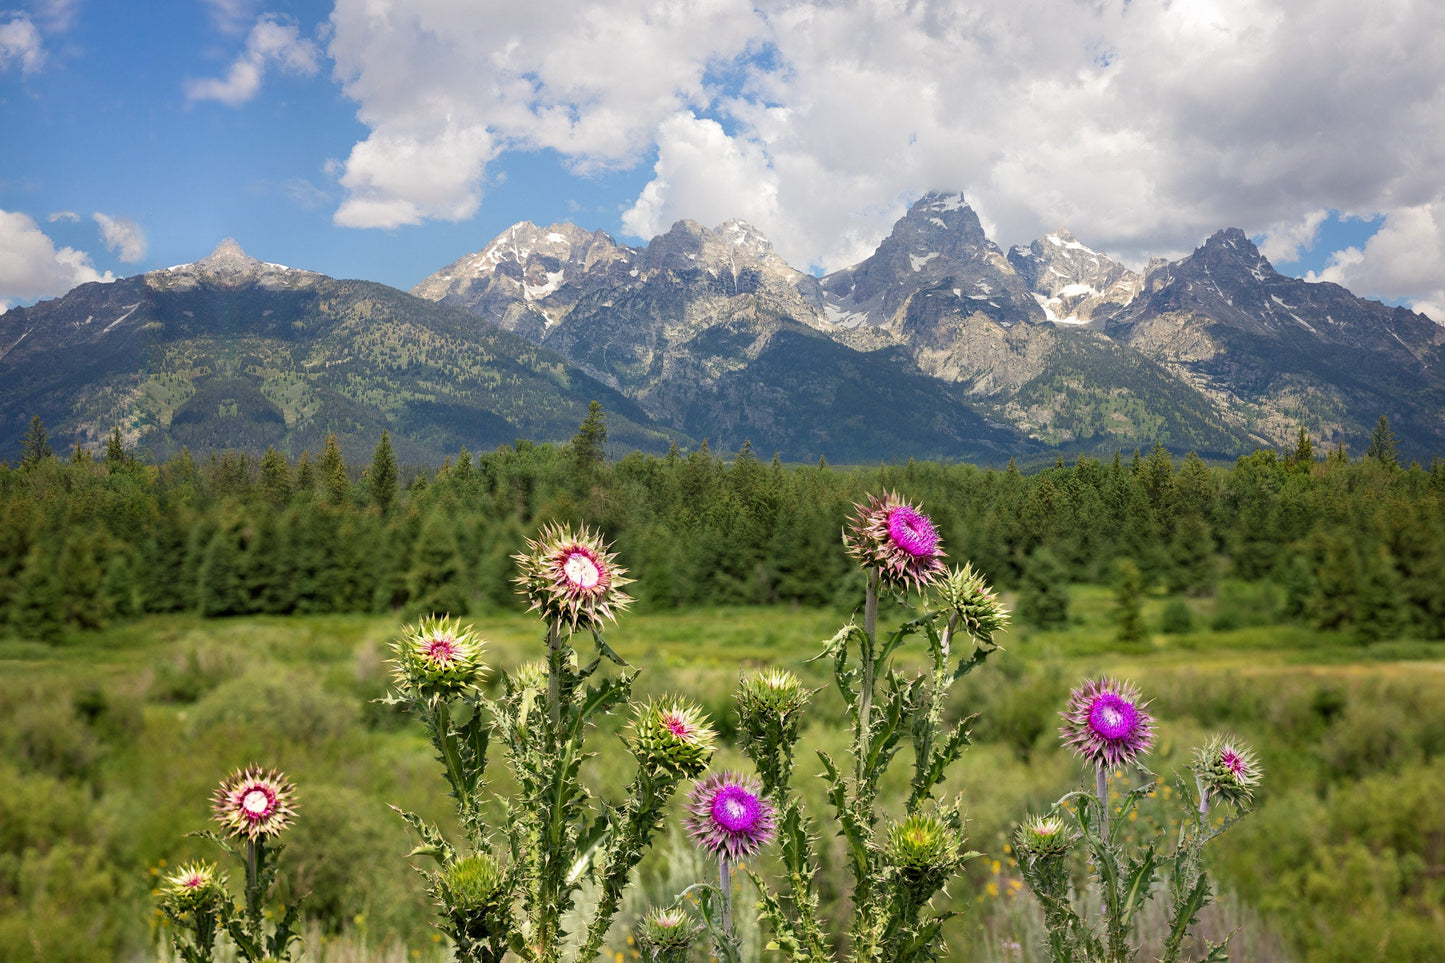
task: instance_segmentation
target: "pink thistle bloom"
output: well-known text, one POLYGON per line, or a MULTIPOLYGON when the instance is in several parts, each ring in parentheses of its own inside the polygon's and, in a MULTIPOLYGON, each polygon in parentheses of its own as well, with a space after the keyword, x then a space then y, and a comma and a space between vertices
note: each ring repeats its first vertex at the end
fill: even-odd
POLYGON ((213 815, 228 834, 253 841, 276 835, 285 830, 294 815, 294 786, 277 770, 262 770, 257 766, 236 772, 223 782, 213 796, 213 815))
POLYGON ((1060 730, 1064 743, 1082 758, 1100 770, 1130 764, 1152 747, 1154 736, 1153 719, 1147 712, 1136 687, 1107 678, 1088 681, 1073 691, 1066 707, 1061 714, 1065 724, 1060 730))
POLYGON ((615 612, 623 609, 633 600, 619 589, 631 582, 599 537, 585 528, 576 533, 564 526, 543 527, 537 540, 527 540, 528 553, 514 556, 522 572, 515 581, 531 601, 530 608, 541 611, 548 620, 561 620, 573 630, 590 627, 603 620, 615 620, 615 612))
POLYGON ((891 492, 881 497, 870 496, 867 504, 855 505, 856 511, 849 528, 844 529, 843 540, 848 553, 864 567, 876 571, 884 582, 895 588, 922 587, 931 583, 945 572, 944 555, 940 547, 941 540, 929 517, 891 492))
POLYGON ((697 784, 689 795, 687 809, 689 814, 684 823, 689 836, 708 853, 730 863, 737 863, 756 855, 773 837, 775 829, 775 814, 773 805, 761 795, 761 784, 758 780, 729 772, 711 775, 697 784))

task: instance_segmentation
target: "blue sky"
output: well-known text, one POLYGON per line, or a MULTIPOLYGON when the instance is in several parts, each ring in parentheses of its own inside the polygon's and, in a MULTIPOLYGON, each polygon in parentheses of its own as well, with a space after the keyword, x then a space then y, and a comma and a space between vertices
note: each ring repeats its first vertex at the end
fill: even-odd
POLYGON ((260 259, 407 288, 524 218, 542 224, 566 220, 640 243, 684 216, 712 225, 735 216, 756 224, 795 267, 826 272, 866 257, 915 197, 930 189, 961 190, 1005 249, 1065 225, 1085 244, 1139 267, 1152 255, 1181 257, 1223 226, 1243 227, 1283 273, 1326 280, 1445 319, 1445 68, 1445 13, 1409 0, 1316 0, 1305 16, 1288 0, 982 0, 840 0, 831 4, 770 0, 549 0, 535 4, 406 0, 122 2, 115 0, 0 0, 0 308, 59 295, 79 281, 125 276, 202 258, 226 235, 260 259))

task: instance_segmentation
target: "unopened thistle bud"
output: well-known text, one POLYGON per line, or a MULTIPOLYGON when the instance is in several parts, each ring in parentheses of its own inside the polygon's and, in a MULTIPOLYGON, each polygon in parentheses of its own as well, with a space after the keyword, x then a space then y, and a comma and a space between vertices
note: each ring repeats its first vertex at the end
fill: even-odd
POLYGON ((810 694, 797 677, 787 670, 768 669, 756 672, 742 679, 736 697, 738 708, 745 719, 750 716, 775 718, 785 720, 796 715, 809 701, 810 694))
POLYGON ((983 645, 993 645, 993 634, 1006 628, 1010 620, 1010 613, 1002 605, 997 594, 988 584, 982 575, 973 569, 971 563, 965 563, 964 567, 951 569, 938 587, 941 599, 958 617, 963 626, 983 645))
POLYGON ((160 896, 162 907, 177 914, 217 908, 225 897, 226 876, 218 871, 214 864, 207 862, 196 862, 181 865, 175 874, 165 877, 160 896))
POLYGON ((392 643, 398 685, 405 691, 409 689, 421 694, 447 696, 457 694, 477 684, 485 670, 480 654, 485 642, 475 634, 471 626, 462 626, 459 620, 433 616, 423 620, 415 626, 404 628, 402 636, 392 643))
POLYGON ((1057 815, 1051 814, 1042 816, 1030 816, 1020 825, 1016 837, 1017 848, 1024 854, 1043 859, 1055 859, 1064 856, 1070 849, 1073 843, 1073 837, 1063 819, 1057 815))
POLYGON ((471 915, 500 908, 504 904, 506 876, 503 868, 490 853, 478 852, 454 860, 438 874, 438 895, 452 913, 471 915))
POLYGON ((959 853, 959 838, 951 827, 935 817, 923 815, 913 815, 891 827, 888 834, 886 851, 889 862, 898 867, 907 875, 914 876, 951 873, 957 864, 959 853))
POLYGON ((669 963, 686 959, 686 954, 700 930, 683 910, 674 908, 652 910, 639 923, 635 935, 639 947, 648 954, 647 958, 658 963, 669 963))
POLYGON ((680 699, 640 707, 632 723, 632 733, 629 741, 633 753, 643 766, 668 773, 677 778, 695 778, 705 770, 713 755, 715 734, 709 725, 707 716, 701 709, 680 699))
POLYGON ((1260 781, 1261 771, 1254 753, 1248 746, 1231 736, 1217 736, 1195 751, 1194 771, 1201 787, 1201 808, 1206 808, 1209 796, 1219 797, 1238 806, 1248 805, 1260 781))

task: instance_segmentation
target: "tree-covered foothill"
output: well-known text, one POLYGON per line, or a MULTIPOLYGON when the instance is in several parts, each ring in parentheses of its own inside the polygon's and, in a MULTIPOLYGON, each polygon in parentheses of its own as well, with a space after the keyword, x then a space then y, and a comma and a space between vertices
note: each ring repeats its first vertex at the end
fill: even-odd
MULTIPOLYGON (((1445 639, 1445 462, 1402 468, 1393 459, 1383 418, 1378 447, 1358 461, 1338 449, 1317 461, 1307 435, 1288 453, 1259 450, 1226 467, 1209 466, 1191 453, 1179 459, 1162 448, 1104 461, 1086 457, 1031 473, 927 462, 848 469, 763 462, 749 444, 725 459, 707 449, 605 459, 605 412, 594 407, 569 445, 517 443, 475 456, 465 450, 437 469, 400 469, 384 433, 367 465, 346 463, 333 435, 314 464, 308 452, 291 462, 273 448, 258 459, 236 451, 146 465, 125 451, 114 434, 102 458, 56 459, 37 423, 21 464, 0 467, 0 628, 21 637, 46 638, 150 612, 187 611, 212 616, 306 612, 466 613, 515 603, 509 558, 519 540, 547 521, 595 525, 632 561, 642 607, 767 603, 830 604, 853 590, 836 522, 869 490, 897 489, 930 505, 947 544, 1018 595, 1021 621, 1041 627, 1067 624, 1069 583, 1123 584, 1120 591, 1212 596, 1223 579, 1275 584, 1280 613, 1315 627, 1346 630, 1367 641, 1399 636, 1445 639)), ((1124 607, 1121 633, 1136 641, 1142 630, 1124 607)))

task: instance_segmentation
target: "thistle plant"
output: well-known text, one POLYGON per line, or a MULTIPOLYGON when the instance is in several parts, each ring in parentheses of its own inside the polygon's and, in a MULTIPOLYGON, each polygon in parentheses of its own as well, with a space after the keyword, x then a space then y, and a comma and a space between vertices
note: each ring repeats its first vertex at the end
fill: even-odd
POLYGON ((718 862, 718 886, 714 892, 705 886, 689 888, 700 889, 705 926, 713 937, 715 956, 728 961, 739 959, 740 952, 734 934, 734 923, 731 902, 732 868, 753 858, 772 840, 776 828, 773 804, 762 795, 762 786, 758 780, 731 772, 712 775, 696 784, 687 799, 686 831, 694 842, 718 862), (711 891, 716 893, 716 907, 709 900, 711 891))
POLYGON ((563 959, 568 944, 578 944, 575 960, 595 959, 635 869, 666 817, 667 806, 681 784, 704 773, 713 753, 714 734, 703 711, 682 699, 667 699, 634 706, 623 737, 637 765, 620 803, 598 796, 580 780, 589 736, 603 717, 628 706, 636 673, 605 642, 601 629, 631 604, 622 588, 631 581, 596 534, 548 525, 515 559, 521 572, 515 582, 544 623, 545 659, 501 674, 501 696, 489 699, 481 689, 483 644, 471 628, 438 616, 407 629, 394 645, 395 689, 387 700, 411 711, 424 724, 444 771, 465 840, 453 844, 436 826, 411 813, 401 813, 421 840, 411 855, 432 857, 438 868, 424 874, 459 960, 493 962, 510 953, 523 960, 550 963, 563 959), (518 785, 515 797, 502 797, 489 790, 484 779, 489 745, 495 737, 518 785), (575 897, 588 881, 596 886, 597 903, 583 919, 575 897), (582 633, 593 637, 593 655, 584 663, 572 642, 582 633))
MULTIPOLYGON (((932 901, 974 853, 964 850, 964 817, 960 798, 936 799, 934 793, 967 747, 970 718, 946 723, 944 710, 951 687, 999 649, 993 636, 1007 625, 1008 615, 982 577, 969 566, 949 570, 935 525, 920 509, 889 493, 860 503, 842 539, 867 576, 861 624, 856 617, 827 642, 820 657, 832 660, 834 682, 852 721, 851 764, 842 764, 819 751, 832 808, 846 845, 853 906, 847 953, 849 960, 935 960, 944 950, 941 929, 949 914, 931 909, 932 901), (888 816, 877 811, 878 786, 897 754, 911 742, 913 773, 903 812, 888 816), (930 592, 935 606, 880 638, 879 605, 886 594, 905 596, 911 590, 930 592), (919 635, 925 640, 929 668, 907 674, 894 663, 905 642, 919 635)), ((783 873, 776 892, 750 870, 775 942, 790 960, 819 962, 835 958, 813 883, 819 872, 816 825, 791 783, 802 709, 811 695, 792 677, 772 671, 742 680, 737 699, 747 753, 759 770, 765 795, 774 805, 783 873)))
POLYGON ((635 929, 635 939, 646 963, 686 963, 689 951, 700 930, 682 908, 654 909, 644 917, 635 929))
MULTIPOLYGON (((1157 785, 1153 775, 1138 761, 1154 744, 1154 722, 1136 686, 1107 678, 1087 681, 1074 690, 1062 714, 1061 739, 1094 771, 1091 789, 1065 794, 1047 814, 1028 817, 1019 828, 1015 838, 1021 873, 1043 909, 1048 952, 1055 963, 1078 961, 1125 963, 1137 959, 1138 949, 1131 944, 1138 914, 1152 898, 1162 875, 1168 885, 1168 929, 1159 961, 1178 963, 1189 932, 1214 894, 1202 861, 1202 848, 1246 814, 1261 773, 1252 750, 1230 736, 1217 737, 1195 752, 1192 789, 1183 778, 1175 778, 1185 809, 1172 850, 1161 833, 1131 850, 1116 830, 1157 785), (1080 911, 1070 887, 1073 852, 1080 846, 1102 896, 1098 921, 1080 911), (1136 785, 1125 792, 1118 807, 1111 805, 1110 777, 1124 779, 1130 769, 1137 773, 1136 785), (1223 818, 1211 821, 1210 810, 1218 802, 1232 810, 1223 818)), ((1205 961, 1225 960, 1226 943, 1207 945, 1205 961)))
POLYGON ((277 861, 283 847, 272 841, 289 826, 296 813, 295 788, 280 771, 249 767, 227 776, 212 795, 212 813, 225 835, 205 830, 190 834, 208 839, 244 866, 243 908, 239 912, 228 891, 228 877, 209 861, 185 864, 164 880, 159 896, 159 911, 174 925, 173 946, 186 963, 208 963, 213 960, 218 938, 223 934, 233 943, 237 958, 250 962, 290 959, 291 944, 299 938, 296 932, 300 900, 283 904, 278 921, 268 934, 266 901, 278 875, 277 861))

